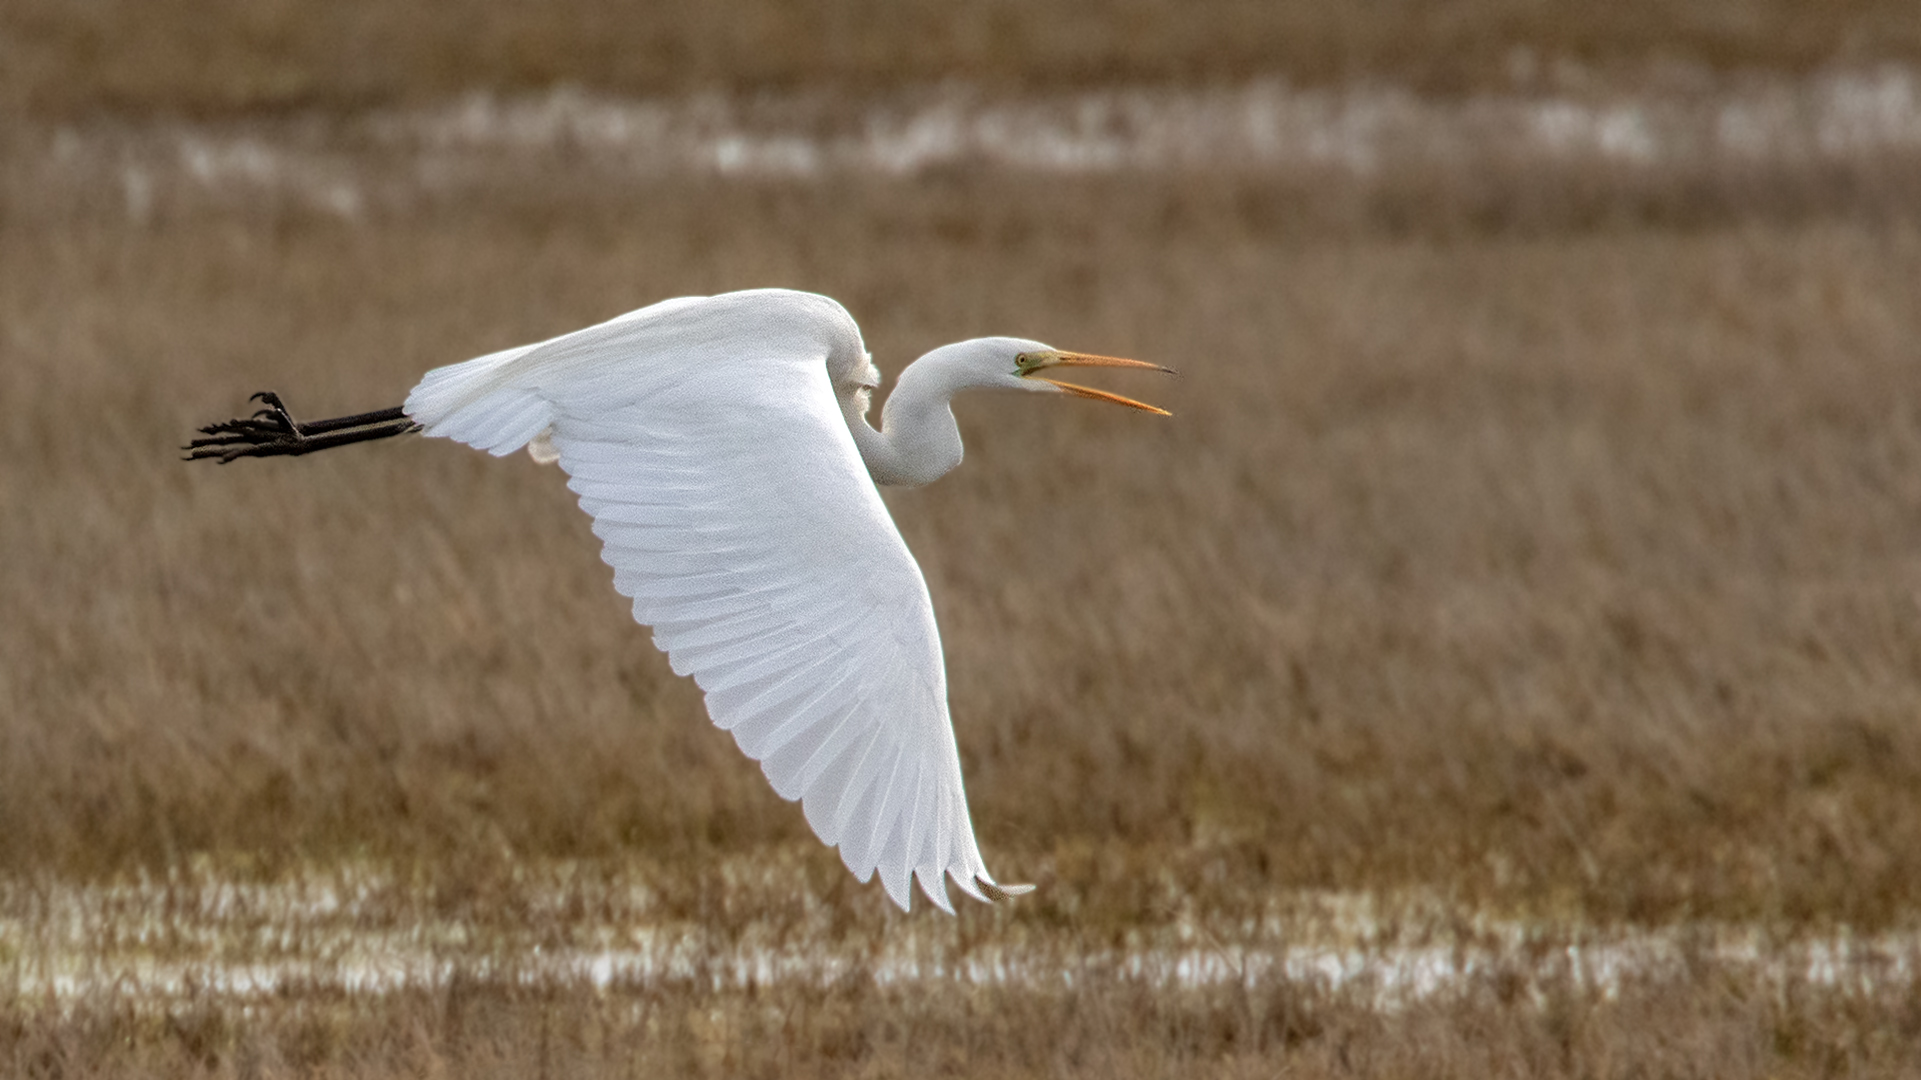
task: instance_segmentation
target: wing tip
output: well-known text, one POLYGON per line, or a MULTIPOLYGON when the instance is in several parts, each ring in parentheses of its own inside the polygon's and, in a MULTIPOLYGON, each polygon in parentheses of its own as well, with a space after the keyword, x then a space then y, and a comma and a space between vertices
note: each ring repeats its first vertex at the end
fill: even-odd
MULTIPOLYGON (((857 878, 864 884, 870 881, 878 869, 884 893, 904 912, 911 912, 912 886, 917 880, 922 893, 940 909, 951 915, 957 913, 947 895, 945 886, 950 874, 931 875, 934 885, 930 886, 930 875, 923 871, 908 869, 903 872, 893 867, 883 865, 868 870, 865 874, 855 871, 857 878)), ((953 883, 976 899, 989 903, 1005 903, 1035 891, 1037 886, 1031 883, 1000 884, 978 874, 966 879, 952 874, 953 883)))
POLYGON ((904 912, 911 912, 911 871, 903 869, 897 866, 884 863, 877 867, 883 888, 887 896, 904 912))
POLYGON ((956 914, 946 888, 947 874, 939 869, 931 868, 916 868, 915 874, 923 894, 940 909, 950 915, 956 914))
POLYGON ((975 883, 983 894, 992 902, 1003 903, 1034 891, 1036 886, 1030 883, 998 884, 984 877, 976 876, 975 883))

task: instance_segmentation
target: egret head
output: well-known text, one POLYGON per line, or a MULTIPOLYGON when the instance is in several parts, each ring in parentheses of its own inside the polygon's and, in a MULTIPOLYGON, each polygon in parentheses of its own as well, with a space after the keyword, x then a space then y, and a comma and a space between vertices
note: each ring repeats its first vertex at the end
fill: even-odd
MULTIPOLYGON (((922 360, 927 370, 944 385, 944 393, 971 387, 1061 393, 1125 406, 1167 416, 1167 411, 1133 399, 1050 377, 1062 368, 1083 367, 1134 368, 1173 373, 1171 369, 1141 361, 1060 350, 1036 341, 1006 337, 990 337, 969 340, 937 349, 922 360)), ((910 374, 903 372, 904 383, 910 374)))
POLYGON ((1037 389, 1044 387, 1076 396, 1121 405, 1162 415, 1170 415, 1167 410, 1120 395, 1051 378, 1040 376, 1039 372, 1068 367, 1118 367, 1150 369, 1173 375, 1173 369, 1142 361, 1066 351, 1042 347, 1018 351, 1014 357, 1015 378, 1021 381, 1024 388, 1037 389))
POLYGON ((1168 411, 1123 396, 1051 378, 1057 369, 1075 367, 1124 367, 1173 372, 1147 362, 1059 350, 1035 340, 987 336, 935 348, 902 370, 882 410, 884 436, 867 424, 859 410, 864 404, 858 382, 840 391, 843 408, 871 476, 880 484, 913 485, 928 483, 959 465, 963 456, 962 440, 950 404, 955 394, 978 388, 1067 394, 1164 415, 1168 411))

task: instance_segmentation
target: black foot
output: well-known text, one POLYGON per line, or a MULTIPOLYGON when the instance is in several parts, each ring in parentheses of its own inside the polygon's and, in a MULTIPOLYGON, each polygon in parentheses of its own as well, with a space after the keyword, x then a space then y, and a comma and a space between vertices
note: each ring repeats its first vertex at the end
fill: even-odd
POLYGON ((351 443, 398 436, 421 429, 398 408, 304 423, 295 419, 275 392, 263 391, 249 398, 266 406, 247 417, 210 424, 199 429, 202 437, 190 440, 185 460, 216 460, 223 465, 242 457, 296 456, 351 443))

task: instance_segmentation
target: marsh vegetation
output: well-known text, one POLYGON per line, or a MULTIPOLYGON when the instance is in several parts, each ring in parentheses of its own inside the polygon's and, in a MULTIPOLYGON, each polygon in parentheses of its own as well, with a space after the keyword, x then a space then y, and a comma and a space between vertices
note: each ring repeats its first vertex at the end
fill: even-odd
MULTIPOLYGON (((506 140, 443 158, 379 133, 446 116, 448 94, 526 86, 456 39, 416 41, 462 60, 380 90, 388 45, 284 100, 164 53, 73 86, 19 90, 80 17, 39 3, 0 141, 0 1070, 23 1075, 1897 1075, 1921 1066, 1914 896, 1921 895, 1921 191, 1912 148, 1891 138, 1815 158, 1562 164, 1464 142, 1463 153, 1357 177, 1259 162, 1029 171, 968 156, 895 175, 611 167, 592 145, 506 140), (940 342, 1018 332, 1069 348, 1152 358, 1185 377, 1156 398, 1172 422, 1026 399, 962 402, 969 461, 928 489, 888 494, 928 576, 946 648, 973 815, 991 865, 1042 888, 1011 907, 901 916, 818 847, 798 813, 705 721, 693 688, 673 677, 610 588, 585 520, 552 470, 420 440, 294 460, 187 469, 175 449, 194 427, 269 387, 326 415, 394 404, 427 368, 611 316, 657 298, 779 283, 830 293, 860 320, 883 371, 940 342), (1437 990, 1383 998, 1382 977, 1339 978, 1286 962, 1290 948, 1330 942, 1383 970, 1396 949, 1431 946, 1457 961, 1437 990), (1185 948, 1233 977, 1169 979, 1124 958, 1185 948), (1665 941, 1612 979, 1579 965, 1608 942, 1665 941), (646 939, 686 962, 602 970, 588 962, 646 939), (801 974, 718 977, 741 956, 802 957, 801 974), (419 978, 346 977, 382 955, 418 958, 419 978), (321 175, 353 183, 347 204, 274 177, 321 175), (1036 978, 990 979, 970 962, 1017 954, 1036 978), (1369 930, 1328 921, 1329 896, 1378 912, 1369 930), (268 971, 260 993, 222 982, 236 971, 268 971)), ((855 128, 901 78, 846 78, 826 97, 804 97, 807 130, 855 128)), ((1608 49, 1511 25, 1538 57, 1615 58, 1593 70, 1645 72, 1637 31, 1597 29, 1608 49)), ((1810 64, 1732 30, 1701 50, 1700 79, 1751 66, 1802 79, 1810 64)), ((1077 94, 1019 54, 928 61, 942 77, 984 78, 1010 62, 1036 72, 1019 92, 1077 94)), ((1139 37, 1114 77, 1184 76, 1181 35, 1139 37)), ((589 58, 574 77, 593 101, 661 91, 589 58)), ((1466 83, 1409 67, 1402 85, 1436 110, 1466 83)), ((787 77, 740 72, 754 124, 787 77)), ((1871 37, 1879 8, 1822 8, 1871 37)))

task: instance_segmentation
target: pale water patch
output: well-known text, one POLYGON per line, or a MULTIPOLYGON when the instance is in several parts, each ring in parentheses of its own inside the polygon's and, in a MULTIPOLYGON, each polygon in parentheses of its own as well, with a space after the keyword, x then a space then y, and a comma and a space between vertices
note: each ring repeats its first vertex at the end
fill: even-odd
POLYGON ((569 90, 513 101, 478 95, 443 108, 380 115, 370 122, 375 136, 391 144, 436 151, 567 152, 621 158, 630 169, 802 178, 847 172, 903 176, 972 164, 1035 172, 1089 173, 1174 170, 1328 168, 1354 173, 1495 155, 1649 166, 1710 154, 1803 158, 1921 149, 1921 95, 1914 72, 1892 67, 1806 79, 1754 81, 1713 91, 1592 94, 1483 94, 1457 99, 1426 98, 1389 85, 1300 91, 1279 80, 1206 90, 1125 88, 1002 101, 960 85, 850 104, 826 97, 620 101, 569 90))
POLYGON ((862 98, 816 93, 621 99, 566 88, 523 98, 474 95, 434 106, 384 110, 360 116, 73 126, 46 133, 10 163, 12 185, 51 191, 106 180, 117 190, 127 216, 144 219, 170 190, 230 201, 280 200, 353 219, 373 205, 454 193, 476 184, 555 169, 600 185, 702 175, 813 183, 848 176, 908 179, 943 170, 989 170, 1040 175, 1241 174, 1339 182, 1439 172, 1455 176, 1548 167, 1630 174, 1679 169, 1759 172, 1871 166, 1921 155, 1921 75, 1891 66, 1802 77, 1755 77, 1687 87, 1512 91, 1442 99, 1383 84, 1304 90, 1277 79, 1208 89, 1125 87, 1014 99, 955 84, 862 98))
MULTIPOLYGON (((1303 892, 1274 897, 1257 917, 1181 914, 1096 945, 1059 926, 1040 928, 985 910, 858 918, 809 896, 789 897, 766 916, 724 926, 666 914, 643 873, 582 875, 564 864, 520 873, 506 900, 476 914, 371 868, 338 868, 269 883, 229 880, 210 872, 100 886, 48 883, 0 885, 0 989, 19 1001, 57 1006, 106 998, 155 1007, 183 999, 245 1001, 444 988, 458 978, 533 987, 692 985, 717 990, 862 979, 884 985, 925 982, 1063 989, 1119 979, 1164 988, 1296 983, 1351 994, 1389 1008, 1436 995, 1500 986, 1538 995, 1553 984, 1610 994, 1631 981, 1675 977, 1711 966, 1751 985, 1800 985, 1858 994, 1911 987, 1921 938, 1913 934, 1777 936, 1759 927, 1692 925, 1647 929, 1506 918, 1451 909, 1434 898, 1303 892)), ((741 863, 721 875, 761 891, 792 888, 787 868, 741 863)))

